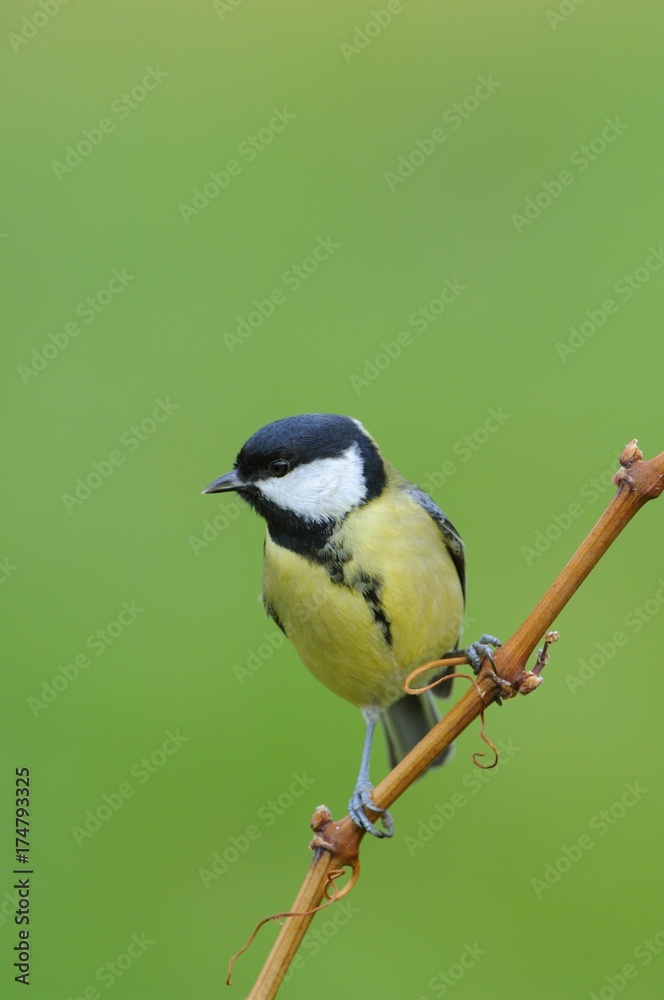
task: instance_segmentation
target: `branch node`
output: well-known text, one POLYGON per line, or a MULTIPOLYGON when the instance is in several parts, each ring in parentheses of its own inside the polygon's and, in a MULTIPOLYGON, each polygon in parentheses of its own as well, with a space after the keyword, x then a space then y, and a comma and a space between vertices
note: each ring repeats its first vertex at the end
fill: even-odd
POLYGON ((519 679, 517 683, 517 694, 526 695, 531 693, 542 684, 543 678, 534 672, 529 671, 525 671, 519 679))
POLYGON ((625 468, 621 468, 616 472, 612 478, 612 483, 620 489, 624 485, 628 487, 633 487, 634 481, 625 468))
POLYGON ((549 655, 549 648, 551 644, 559 640, 559 632, 552 630, 546 633, 543 646, 538 652, 536 662, 532 671, 522 670, 512 679, 503 677, 496 672, 491 664, 486 660, 479 677, 488 677, 500 688, 500 697, 507 699, 514 697, 518 694, 525 695, 530 694, 540 686, 543 680, 541 673, 548 661, 549 655))
POLYGON ((314 832, 314 836, 309 846, 312 851, 321 850, 326 850, 331 854, 335 854, 335 845, 323 836, 323 832, 328 825, 332 822, 332 814, 326 805, 322 804, 317 807, 312 816, 310 823, 311 828, 314 832))
POLYGON ((643 460, 643 454, 638 447, 638 439, 632 439, 632 441, 624 448, 619 457, 619 463, 625 468, 629 468, 635 461, 639 462, 643 460))

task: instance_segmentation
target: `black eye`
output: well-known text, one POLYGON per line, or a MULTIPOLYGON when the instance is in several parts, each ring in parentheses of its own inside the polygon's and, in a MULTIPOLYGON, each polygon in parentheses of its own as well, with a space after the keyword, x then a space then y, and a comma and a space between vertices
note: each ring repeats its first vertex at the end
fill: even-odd
POLYGON ((277 459, 269 463, 268 468, 269 473, 276 477, 282 477, 288 474, 290 470, 290 463, 284 459, 277 459))

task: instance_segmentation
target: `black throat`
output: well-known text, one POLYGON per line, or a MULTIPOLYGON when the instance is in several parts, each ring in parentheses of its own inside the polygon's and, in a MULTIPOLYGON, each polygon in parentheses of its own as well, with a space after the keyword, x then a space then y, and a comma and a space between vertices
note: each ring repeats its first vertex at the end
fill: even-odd
POLYGON ((244 490, 241 495, 266 521, 270 537, 276 544, 321 564, 326 561, 326 549, 335 532, 343 522, 343 519, 329 519, 314 521, 303 517, 291 511, 287 511, 265 498, 261 491, 253 486, 244 490))

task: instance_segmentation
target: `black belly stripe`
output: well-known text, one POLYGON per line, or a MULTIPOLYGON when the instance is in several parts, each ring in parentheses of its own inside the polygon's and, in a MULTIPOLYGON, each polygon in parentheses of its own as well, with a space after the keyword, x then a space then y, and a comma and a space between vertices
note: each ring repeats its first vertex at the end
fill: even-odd
POLYGON ((380 604, 376 605, 370 604, 370 606, 374 619, 382 631, 383 637, 387 645, 391 647, 392 643, 391 624, 382 605, 380 604))
POLYGON ((381 630, 384 640, 388 646, 392 645, 391 623, 387 615, 380 598, 380 586, 379 581, 374 578, 362 576, 358 581, 356 586, 366 601, 372 613, 374 620, 381 630))
POLYGON ((321 562, 329 576, 330 581, 334 584, 346 587, 359 593, 365 600, 372 614, 374 620, 380 629, 384 640, 388 647, 392 645, 391 623, 380 598, 381 584, 379 579, 353 569, 353 560, 351 555, 338 540, 321 552, 321 562))

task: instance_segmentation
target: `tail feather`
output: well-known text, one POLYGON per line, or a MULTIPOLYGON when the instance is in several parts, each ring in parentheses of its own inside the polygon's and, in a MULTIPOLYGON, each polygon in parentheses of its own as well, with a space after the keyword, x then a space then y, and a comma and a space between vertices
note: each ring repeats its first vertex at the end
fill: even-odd
MULTIPOLYGON (((391 768, 395 767, 423 738, 441 718, 433 697, 430 691, 417 696, 405 695, 385 710, 381 716, 387 739, 389 759, 391 768)), ((449 745, 430 766, 439 766, 449 759, 453 751, 453 746, 449 745)))

